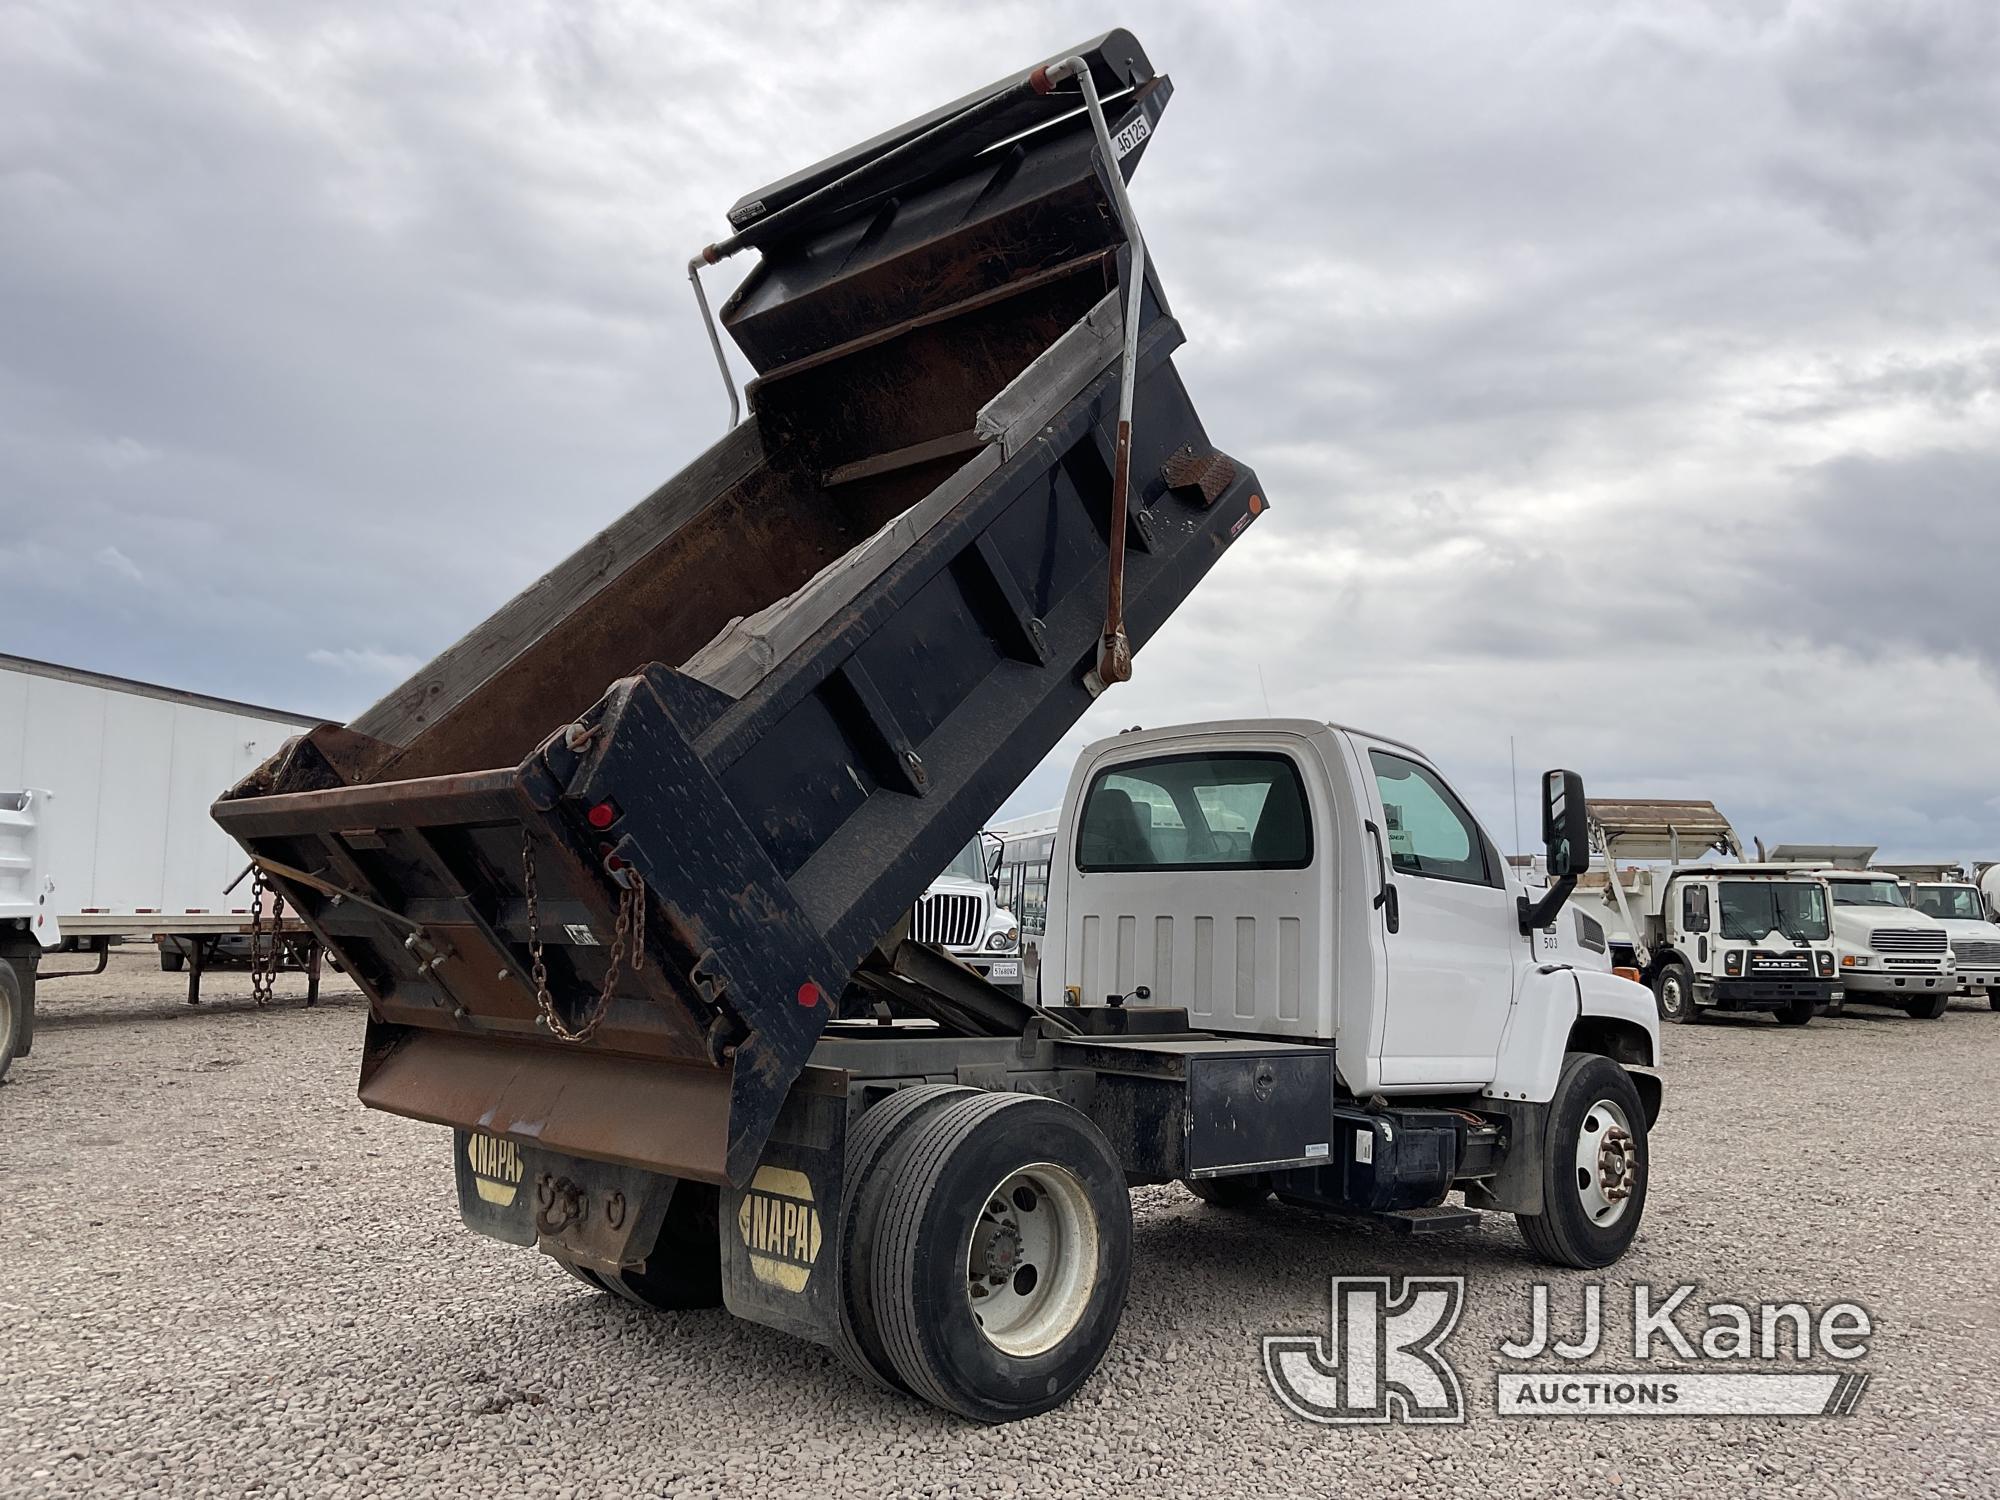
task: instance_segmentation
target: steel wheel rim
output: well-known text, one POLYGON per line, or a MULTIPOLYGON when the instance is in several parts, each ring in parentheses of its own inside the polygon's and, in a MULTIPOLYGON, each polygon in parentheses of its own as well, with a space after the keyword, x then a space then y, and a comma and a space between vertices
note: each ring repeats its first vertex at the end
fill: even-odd
POLYGON ((1578 1196, 1587 1218, 1597 1227, 1608 1228, 1618 1223, 1628 1211, 1640 1177, 1637 1144, 1624 1108, 1612 1100, 1601 1099, 1590 1105, 1579 1128, 1574 1159, 1578 1196))
POLYGON ((1032 1164, 1009 1174, 987 1194, 966 1249, 965 1280, 967 1300, 977 1326, 989 1344, 1013 1358, 1028 1358, 1053 1348, 1078 1327, 1096 1284, 1099 1234, 1096 1215, 1082 1181, 1066 1167, 1046 1162, 1032 1164))
POLYGON ((1670 1015, 1682 1014, 1686 1001, 1685 994, 1680 977, 1676 974, 1669 974, 1663 978, 1661 986, 1663 1009, 1670 1015))

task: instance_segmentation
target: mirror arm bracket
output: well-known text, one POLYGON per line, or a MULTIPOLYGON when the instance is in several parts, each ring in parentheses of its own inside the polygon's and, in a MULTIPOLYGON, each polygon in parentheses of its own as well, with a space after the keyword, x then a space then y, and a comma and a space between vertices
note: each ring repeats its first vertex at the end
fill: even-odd
POLYGON ((1526 894, 1517 896, 1517 907, 1521 934, 1526 936, 1548 924, 1573 892, 1578 878, 1571 874, 1560 877, 1532 906, 1526 894))

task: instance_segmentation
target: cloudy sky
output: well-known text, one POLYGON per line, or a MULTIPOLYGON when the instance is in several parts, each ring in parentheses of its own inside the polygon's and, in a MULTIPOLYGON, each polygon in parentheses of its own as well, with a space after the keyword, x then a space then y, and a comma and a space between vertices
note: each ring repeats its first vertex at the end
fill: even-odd
POLYGON ((1123 19, 1178 88, 1135 186, 1135 204, 1190 341, 1177 361, 1218 444, 1258 466, 1274 506, 1009 809, 1048 806, 1078 745, 1122 725, 1273 712, 1362 724, 1425 746, 1510 843, 1509 736, 1523 771, 1573 765, 1598 793, 1713 796, 1748 837, 1877 843, 1893 855, 2000 855, 2000 5, 1964 3, 1219 6, 599 4, 0 4, 0 649, 343 719, 358 711, 715 439, 725 413, 681 269, 741 192, 1123 19))

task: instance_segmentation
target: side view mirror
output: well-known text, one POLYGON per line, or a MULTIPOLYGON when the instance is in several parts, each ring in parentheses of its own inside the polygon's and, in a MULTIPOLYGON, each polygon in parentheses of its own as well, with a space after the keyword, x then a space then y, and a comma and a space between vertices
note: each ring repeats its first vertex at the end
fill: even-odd
POLYGON ((1576 772, 1558 769, 1546 772, 1542 778, 1543 807, 1542 812, 1543 834, 1548 872, 1552 880, 1581 875, 1590 868, 1588 809, 1581 776, 1576 772))
POLYGON ((988 832, 982 832, 981 837, 986 852, 986 880, 988 885, 993 888, 997 896, 1005 843, 998 835, 988 832))

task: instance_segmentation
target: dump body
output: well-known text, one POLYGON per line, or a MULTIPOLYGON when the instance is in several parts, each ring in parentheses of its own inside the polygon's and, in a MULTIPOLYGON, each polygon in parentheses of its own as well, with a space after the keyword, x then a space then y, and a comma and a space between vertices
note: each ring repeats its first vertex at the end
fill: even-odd
MULTIPOLYGON (((585 1156, 715 1182, 744 1182, 851 972, 897 927, 928 883, 1089 705, 1108 584, 1114 427, 1119 397, 1121 228, 1106 173, 1133 171, 1171 91, 1126 32, 1083 47, 1119 146, 1102 162, 1074 95, 1025 98, 1020 74, 987 92, 1000 102, 969 132, 901 130, 748 198, 761 261, 723 311, 723 323, 757 370, 748 418, 654 494, 347 728, 314 729, 231 792, 214 811, 336 952, 372 1001, 361 1096, 374 1106, 585 1156), (803 178, 854 183, 783 217, 803 178), (531 937, 543 943, 546 985, 536 983, 531 937)), ((1124 580, 1126 631, 1142 645, 1264 506, 1254 475, 1213 451, 1171 362, 1182 337, 1149 267, 1140 317, 1124 580)))

